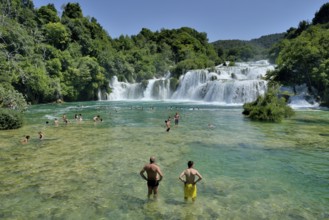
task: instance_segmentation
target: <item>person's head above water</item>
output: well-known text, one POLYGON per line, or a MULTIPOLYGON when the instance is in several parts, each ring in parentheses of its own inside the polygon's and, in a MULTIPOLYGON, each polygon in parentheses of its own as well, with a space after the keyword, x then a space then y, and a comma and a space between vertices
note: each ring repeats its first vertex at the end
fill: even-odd
POLYGON ((188 168, 191 168, 193 166, 194 162, 192 161, 188 161, 187 166, 188 164, 188 168))
POLYGON ((156 157, 152 156, 150 158, 150 163, 154 163, 155 162, 155 158, 156 157))

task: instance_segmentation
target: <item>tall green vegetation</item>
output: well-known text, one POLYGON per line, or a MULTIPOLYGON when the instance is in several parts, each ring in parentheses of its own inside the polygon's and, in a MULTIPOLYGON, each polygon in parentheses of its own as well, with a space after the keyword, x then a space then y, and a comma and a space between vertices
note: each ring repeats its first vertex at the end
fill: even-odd
POLYGON ((271 58, 276 61, 278 67, 267 75, 267 79, 273 82, 278 82, 281 84, 294 87, 298 85, 307 85, 308 90, 311 95, 316 95, 323 105, 329 105, 329 23, 329 3, 325 3, 315 15, 311 23, 304 21, 300 22, 298 28, 290 28, 287 32, 284 39, 271 50, 271 58))
POLYGON ((62 15, 58 17, 58 12, 52 3, 35 9, 32 0, 0 1, 0 72, 1 84, 5 83, 12 86, 14 90, 23 94, 27 101, 33 103, 51 102, 60 99, 67 101, 90 100, 97 99, 99 89, 103 92, 110 92, 109 81, 115 74, 120 80, 130 82, 138 82, 167 74, 170 70, 177 79, 181 74, 190 69, 211 67, 220 63, 217 55, 212 45, 208 41, 206 33, 200 33, 193 29, 186 27, 173 30, 162 30, 154 32, 144 28, 135 36, 121 36, 116 39, 112 39, 95 18, 85 17, 78 3, 68 3, 64 5, 62 15))

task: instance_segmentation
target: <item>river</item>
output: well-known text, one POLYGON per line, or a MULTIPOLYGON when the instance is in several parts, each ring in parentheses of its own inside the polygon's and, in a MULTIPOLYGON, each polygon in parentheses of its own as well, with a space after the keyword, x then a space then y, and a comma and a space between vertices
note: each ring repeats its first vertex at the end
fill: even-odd
POLYGON ((99 101, 38 105, 31 106, 25 115, 25 125, 20 129, 0 132, 0 219, 329 219, 329 193, 329 115, 327 110, 298 109, 295 116, 280 123, 263 123, 250 121, 241 114, 243 107, 189 102, 142 101, 99 101), (148 161, 150 156, 155 156, 164 174, 164 178, 159 187, 159 195, 157 200, 147 198, 147 183, 140 177, 139 172, 148 161), (198 195, 195 202, 185 202, 183 198, 183 186, 177 177, 186 168, 188 160, 192 160, 204 179, 198 184, 198 195), (169 116, 173 117, 177 111, 181 117, 179 125, 175 126, 173 121, 169 132, 165 131, 164 122, 169 116), (31 135, 29 143, 21 145, 20 140, 25 135, 31 135), (78 122, 74 118, 74 114, 82 114, 83 120, 78 122), (94 115, 100 115, 102 122, 93 122, 94 115), (70 120, 66 125, 61 118, 64 113, 70 120), (44 140, 38 140, 38 131, 44 132, 44 140), (53 122, 55 118, 59 118, 59 126, 54 126, 53 122), (214 125, 209 129, 208 124, 214 125))

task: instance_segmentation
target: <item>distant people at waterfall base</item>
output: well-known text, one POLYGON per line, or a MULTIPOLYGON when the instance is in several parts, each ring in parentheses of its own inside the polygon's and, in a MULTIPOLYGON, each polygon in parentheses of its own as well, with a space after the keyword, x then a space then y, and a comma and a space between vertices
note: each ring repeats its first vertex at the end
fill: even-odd
POLYGON ((184 200, 187 201, 189 197, 190 198, 191 198, 193 202, 194 202, 197 196, 197 190, 196 183, 202 180, 202 177, 198 170, 194 169, 194 162, 192 161, 188 161, 187 165, 189 167, 180 174, 179 178, 184 184, 184 200), (198 179, 195 178, 198 177, 198 179))
POLYGON ((147 181, 148 193, 148 197, 149 199, 153 192, 153 197, 156 198, 158 194, 158 189, 159 183, 162 179, 163 177, 163 173, 162 173, 160 168, 155 162, 156 158, 153 156, 150 157, 150 162, 144 166, 140 172, 141 177, 145 180, 147 181), (145 171, 147 175, 147 176, 144 175, 145 171))
POLYGON ((100 115, 96 115, 98 116, 94 116, 93 119, 94 122, 102 121, 102 118, 101 120, 100 115))
POLYGON ((214 129, 216 127, 214 125, 209 123, 208 125, 208 129, 214 129))
POLYGON ((23 138, 21 141, 22 144, 27 144, 30 138, 30 136, 28 135, 24 137, 23 138))
POLYGON ((75 117, 75 120, 79 122, 80 121, 82 121, 82 114, 75 114, 74 119, 75 117))
POLYGON ((64 123, 67 125, 69 122, 67 118, 66 114, 63 114, 62 118, 64 123))
POLYGON ((165 119, 166 131, 169 132, 170 130, 171 120, 170 122, 171 118, 170 116, 166 121, 165 119))
POLYGON ((178 113, 177 111, 174 117, 175 126, 178 126, 179 122, 180 116, 178 113))
POLYGON ((59 124, 59 122, 57 118, 56 117, 54 120, 54 124, 57 128, 59 124))

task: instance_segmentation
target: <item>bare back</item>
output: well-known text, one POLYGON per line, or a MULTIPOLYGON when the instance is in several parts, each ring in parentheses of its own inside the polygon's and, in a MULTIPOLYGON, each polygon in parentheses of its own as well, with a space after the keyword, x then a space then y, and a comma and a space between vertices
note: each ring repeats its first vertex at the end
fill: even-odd
POLYGON ((158 174, 161 178, 163 176, 161 171, 159 167, 155 164, 152 163, 150 164, 145 165, 142 171, 146 171, 147 175, 147 179, 150 180, 158 180, 158 174))
POLYGON ((200 180, 202 179, 202 177, 196 169, 192 168, 189 168, 184 171, 183 172, 180 176, 180 177, 185 176, 185 180, 186 184, 194 184, 196 183, 195 178, 197 175, 200 180))

